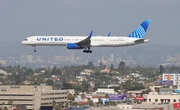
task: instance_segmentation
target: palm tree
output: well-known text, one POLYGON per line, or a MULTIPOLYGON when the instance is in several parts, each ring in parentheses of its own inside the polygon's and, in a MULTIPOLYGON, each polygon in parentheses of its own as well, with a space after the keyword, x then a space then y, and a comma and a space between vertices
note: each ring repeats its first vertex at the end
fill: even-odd
POLYGON ((55 100, 52 102, 53 110, 54 110, 56 105, 56 101, 55 100))

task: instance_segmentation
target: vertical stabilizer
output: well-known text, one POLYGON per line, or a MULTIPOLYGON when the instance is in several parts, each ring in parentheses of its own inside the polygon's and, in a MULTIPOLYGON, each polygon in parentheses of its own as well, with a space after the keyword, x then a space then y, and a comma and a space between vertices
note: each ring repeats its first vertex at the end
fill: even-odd
POLYGON ((143 21, 131 34, 127 37, 138 38, 144 38, 146 32, 150 23, 150 20, 147 20, 143 21))

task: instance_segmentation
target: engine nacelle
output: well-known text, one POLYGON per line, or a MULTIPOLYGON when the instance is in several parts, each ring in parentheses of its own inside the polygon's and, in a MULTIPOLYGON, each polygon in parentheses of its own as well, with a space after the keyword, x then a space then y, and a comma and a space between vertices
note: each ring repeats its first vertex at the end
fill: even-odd
POLYGON ((70 49, 83 49, 83 47, 81 47, 78 45, 74 43, 67 43, 67 48, 70 49))

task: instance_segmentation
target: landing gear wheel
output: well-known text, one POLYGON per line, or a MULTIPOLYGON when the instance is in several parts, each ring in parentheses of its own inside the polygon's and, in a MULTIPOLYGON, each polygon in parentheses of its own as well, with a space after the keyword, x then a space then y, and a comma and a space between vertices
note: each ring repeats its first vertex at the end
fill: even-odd
POLYGON ((36 46, 32 46, 34 47, 34 52, 36 52, 36 46))
POLYGON ((84 53, 92 53, 92 51, 90 50, 83 50, 84 53))

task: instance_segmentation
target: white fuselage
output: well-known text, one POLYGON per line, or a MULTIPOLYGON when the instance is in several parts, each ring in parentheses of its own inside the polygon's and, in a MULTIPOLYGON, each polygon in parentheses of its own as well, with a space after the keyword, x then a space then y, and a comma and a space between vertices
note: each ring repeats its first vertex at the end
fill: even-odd
MULTIPOLYGON (((66 46, 68 42, 69 43, 77 43, 87 38, 87 36, 33 36, 26 38, 23 42, 22 40, 22 44, 26 45, 39 46, 66 46)), ((140 39, 139 38, 135 38, 125 37, 116 36, 112 37, 102 36, 92 36, 90 40, 91 40, 91 47, 117 47, 133 45, 147 42, 150 40, 148 39, 144 39, 143 42, 134 42, 140 39)))

